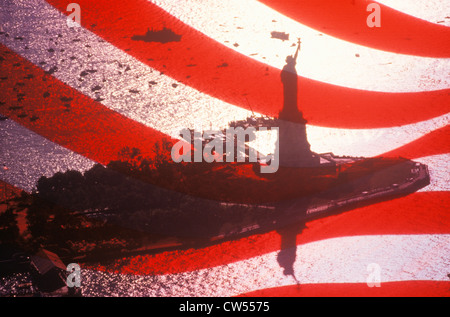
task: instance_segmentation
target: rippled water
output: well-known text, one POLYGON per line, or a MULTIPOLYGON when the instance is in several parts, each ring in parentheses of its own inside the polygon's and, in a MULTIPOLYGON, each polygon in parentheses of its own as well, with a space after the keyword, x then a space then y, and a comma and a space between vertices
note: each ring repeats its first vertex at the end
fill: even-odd
POLYGON ((32 294, 37 292, 36 286, 33 286, 33 282, 30 273, 16 273, 6 277, 0 277, 0 296, 13 296, 15 295, 20 296, 24 296, 32 294))
POLYGON ((29 192, 34 190, 38 179, 42 176, 50 177, 57 172, 64 172, 70 169, 74 169, 83 172, 91 168, 94 164, 94 162, 65 148, 58 145, 25 128, 19 124, 11 120, 4 120, 0 122, 0 162, 5 168, 0 168, 0 179, 10 184, 29 192))

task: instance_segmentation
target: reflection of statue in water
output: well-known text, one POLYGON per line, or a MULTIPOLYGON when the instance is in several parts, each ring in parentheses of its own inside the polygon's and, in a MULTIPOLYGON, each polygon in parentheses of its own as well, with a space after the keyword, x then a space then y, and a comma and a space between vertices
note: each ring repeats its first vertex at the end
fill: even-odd
POLYGON ((283 274, 287 276, 292 276, 298 285, 300 283, 297 279, 295 275, 294 264, 295 264, 297 249, 297 235, 303 231, 304 227, 304 223, 294 223, 285 227, 284 227, 277 230, 281 237, 281 243, 280 250, 277 256, 277 261, 283 269, 283 274))
POLYGON ((291 167, 313 166, 318 164, 318 158, 310 151, 310 145, 307 140, 306 131, 306 121, 303 117, 302 112, 298 110, 298 77, 295 66, 301 43, 299 38, 297 49, 294 55, 286 57, 286 63, 281 73, 281 79, 283 86, 283 108, 279 114, 279 148, 280 166, 291 167))
MULTIPOLYGON (((278 122, 279 128, 279 162, 280 168, 285 167, 307 167, 319 165, 319 159, 310 149, 310 145, 307 139, 306 128, 306 121, 303 116, 303 114, 298 108, 298 77, 295 66, 300 49, 300 38, 297 49, 294 55, 286 57, 286 64, 283 68, 281 74, 281 79, 283 86, 283 107, 279 114, 278 122)), ((296 239, 297 235, 302 232, 305 225, 304 223, 295 222, 291 225, 277 230, 281 237, 281 244, 277 259, 280 266, 284 269, 283 272, 286 276, 292 276, 299 285, 299 282, 296 278, 294 270, 294 266, 296 259, 297 248, 296 239)), ((309 203, 309 198, 306 197, 302 203, 295 204, 296 214, 306 213, 309 203)), ((280 208, 284 211, 285 206, 280 208)), ((288 174, 291 171, 287 170, 288 174)))

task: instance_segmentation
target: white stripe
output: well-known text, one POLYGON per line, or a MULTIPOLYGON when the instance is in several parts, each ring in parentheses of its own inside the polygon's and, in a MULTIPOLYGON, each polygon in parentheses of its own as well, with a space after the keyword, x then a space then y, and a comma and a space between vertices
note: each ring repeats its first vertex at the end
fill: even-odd
POLYGON ((377 0, 378 3, 383 4, 403 13, 422 19, 435 24, 446 26, 450 26, 450 1, 444 0, 399 0, 377 0))
POLYGON ((340 129, 310 126, 307 127, 308 138, 312 146, 312 150, 320 153, 325 152, 332 152, 338 155, 365 156, 377 156, 407 144, 437 129, 447 126, 450 122, 450 112, 439 117, 425 121, 397 127, 373 129, 340 129))
MULTIPOLYGON (((296 257, 294 268, 295 277, 301 284, 320 283, 366 283, 369 277, 368 264, 375 263, 380 266, 381 288, 384 282, 424 280, 448 281, 447 275, 450 262, 447 255, 450 254, 450 235, 446 234, 438 235, 425 234, 421 235, 382 235, 341 237, 304 244, 290 250, 296 257)), ((277 251, 238 262, 207 269, 177 274, 150 276, 141 276, 107 273, 91 270, 82 270, 83 296, 232 296, 257 290, 288 285, 297 284, 293 277, 283 275, 283 270, 277 262, 277 251)))
MULTIPOLYGON (((311 145, 311 150, 317 153, 322 153, 331 152, 336 155, 359 156, 369 157, 378 156, 410 143, 427 134, 437 129, 442 128, 448 125, 450 121, 450 113, 439 117, 421 122, 397 127, 372 129, 346 129, 322 127, 307 125, 307 134, 308 140, 311 145)), ((273 153, 276 137, 276 133, 266 132, 258 134, 258 138, 249 144, 263 154, 273 153)))
MULTIPOLYGON (((232 120, 246 118, 250 113, 245 110, 204 94, 180 83, 176 88, 171 87, 175 82, 170 78, 157 72, 83 28, 69 29, 66 24, 66 17, 42 0, 31 0, 26 3, 17 4, 8 2, 0 15, 4 22, 4 28, 11 36, 0 37, 0 41, 13 50, 36 65, 43 61, 47 63, 43 68, 47 70, 57 65, 58 70, 52 75, 84 94, 94 99, 98 97, 104 98, 103 105, 128 117, 164 133, 170 135, 184 127, 193 127, 200 122, 204 127, 223 128, 232 120), (81 71, 96 69, 96 73, 80 76, 81 71), (99 85, 103 88, 98 92, 91 91, 93 87, 99 85), (23 42, 14 40, 14 36, 23 36, 23 42), (148 86, 150 81, 155 81, 158 85, 148 86), (55 49, 54 53, 47 52, 49 48, 55 49), (139 93, 133 93, 129 90, 139 90, 139 93), (73 39, 82 40, 74 44, 73 39), (26 20, 26 24, 21 23, 26 20)), ((427 133, 448 124, 449 115, 445 115, 434 119, 401 127, 381 129, 337 129, 308 126, 308 136, 313 150, 317 152, 333 152, 337 155, 371 156, 386 152, 410 142, 427 133)))
MULTIPOLYGON (((226 46, 246 56, 280 69, 284 66, 286 56, 294 54, 296 48, 291 46, 297 41, 297 36, 302 38, 302 47, 296 69, 301 76, 335 85, 371 91, 400 92, 426 91, 450 88, 450 59, 418 57, 391 53, 373 49, 338 39, 308 27, 285 16, 255 0, 242 1, 238 0, 219 1, 211 0, 200 1, 178 0, 150 0, 180 20, 226 46), (284 32, 290 35, 288 42, 271 38, 271 31, 284 32)), ((443 12, 437 11, 435 16, 440 16, 443 12)))

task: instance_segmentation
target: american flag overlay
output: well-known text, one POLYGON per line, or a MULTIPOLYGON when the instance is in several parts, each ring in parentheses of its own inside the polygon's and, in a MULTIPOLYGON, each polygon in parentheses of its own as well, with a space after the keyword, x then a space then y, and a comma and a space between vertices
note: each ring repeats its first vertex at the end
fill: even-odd
MULTIPOLYGON (((76 262, 81 268, 80 289, 83 296, 221 297, 244 296, 365 296, 423 296, 438 297, 450 295, 450 147, 450 2, 445 0, 318 0, 199 0, 1 0, 0 13, 0 221, 1 245, 11 244, 34 254, 38 248, 52 260, 55 253, 65 265, 76 262), (247 211, 248 203, 263 204, 274 197, 285 202, 301 188, 312 189, 315 183, 280 181, 270 188, 258 185, 268 179, 225 162, 217 170, 207 163, 169 164, 171 146, 180 139, 177 133, 181 128, 222 130, 232 122, 245 121, 249 117, 277 118, 286 108, 286 83, 280 76, 289 58, 295 55, 296 63, 289 76, 294 76, 296 104, 304 119, 309 150, 345 158, 407 160, 426 167, 430 182, 413 191, 300 221, 288 218, 282 225, 256 230, 246 226, 239 235, 197 241, 185 232, 214 230, 208 223, 217 214, 216 203, 241 220, 270 211, 247 211)), ((17 292, 13 280, 9 277, 0 277, 0 296, 17 292)), ((274 135, 266 132, 252 144, 263 153, 274 135)), ((229 216, 219 216, 223 231, 229 216)))

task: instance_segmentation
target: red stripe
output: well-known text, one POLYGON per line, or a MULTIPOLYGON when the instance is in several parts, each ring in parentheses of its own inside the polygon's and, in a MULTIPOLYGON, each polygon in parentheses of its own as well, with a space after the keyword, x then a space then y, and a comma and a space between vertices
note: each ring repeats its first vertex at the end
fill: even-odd
MULTIPOLYGON (((249 108, 247 99, 255 111, 276 117, 282 106, 282 87, 279 70, 237 53, 185 24, 155 5, 143 0, 117 1, 105 0, 93 1, 79 0, 83 15, 81 21, 85 27, 144 63, 163 72, 173 78, 207 94, 243 108, 249 108), (162 29, 164 26, 183 36, 180 42, 160 43, 149 43, 131 40, 133 35, 144 35, 148 28, 162 29), (217 67, 226 63, 228 67, 217 67)), ((310 124, 332 127, 361 128, 390 127, 421 121, 441 115, 448 111, 450 90, 412 93, 380 93, 341 87, 299 77, 300 107, 310 124)), ((67 15, 66 7, 70 0, 47 0, 67 15)))
POLYGON ((1 64, 3 76, 8 78, 0 80, 0 89, 2 93, 0 97, 0 110, 2 114, 7 116, 31 130, 52 141, 86 157, 103 164, 107 164, 112 160, 117 159, 119 151, 125 146, 139 148, 146 154, 150 156, 153 145, 165 135, 121 115, 107 108, 63 83, 0 44, 0 54, 4 59, 1 64), (62 97, 71 98, 71 101, 62 101, 62 97))
POLYGON ((165 252, 154 255, 131 256, 116 261, 110 266, 88 264, 88 268, 125 274, 147 275, 152 274, 170 274, 196 270, 228 264, 293 246, 330 238, 361 235, 404 234, 450 234, 450 219, 447 214, 450 207, 450 195, 445 192, 430 192, 428 193, 416 193, 407 197, 352 210, 344 213, 308 222, 302 233, 297 235, 296 241, 285 241, 281 239, 280 232, 286 237, 291 232, 296 230, 296 225, 278 232, 273 231, 266 233, 254 235, 237 240, 225 242, 204 248, 165 252))
POLYGON ((308 284, 292 285, 267 289, 260 290, 240 295, 240 297, 437 297, 450 297, 450 282, 440 281, 397 281, 395 282, 382 282, 379 287, 370 287, 364 283, 337 283, 315 284, 308 284))
POLYGON ((264 4, 297 21, 310 27, 338 38, 365 46, 396 53, 432 57, 439 57, 446 58, 450 57, 450 28, 431 23, 395 10, 384 5, 380 4, 381 27, 368 27, 366 20, 372 11, 368 12, 367 7, 369 3, 375 3, 375 1, 359 0, 348 1, 340 0, 324 0, 320 1, 298 0, 259 0, 264 4))

